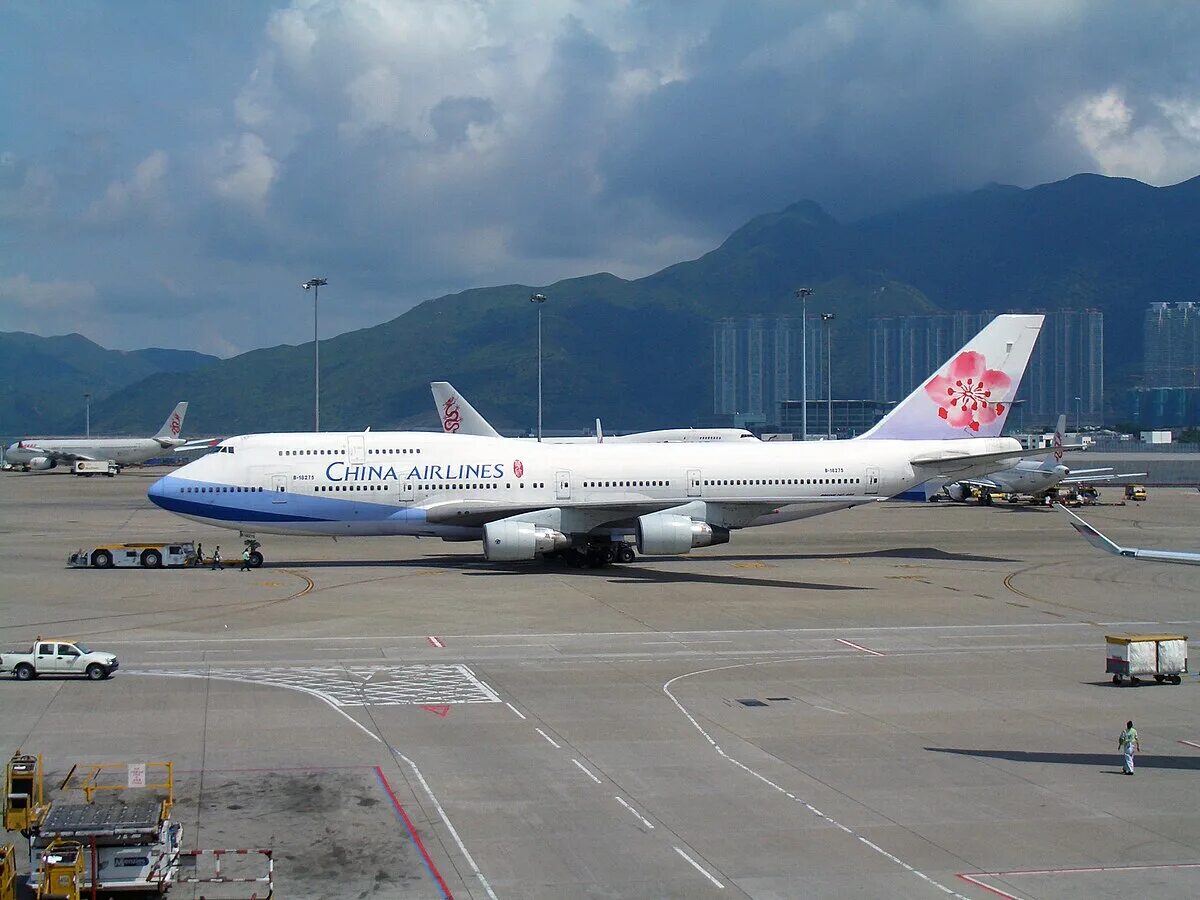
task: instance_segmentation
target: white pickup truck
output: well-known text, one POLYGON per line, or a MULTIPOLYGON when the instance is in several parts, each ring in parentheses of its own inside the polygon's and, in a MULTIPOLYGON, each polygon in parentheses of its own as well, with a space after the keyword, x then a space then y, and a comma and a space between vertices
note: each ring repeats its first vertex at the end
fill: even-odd
POLYGON ((8 673, 19 680, 29 680, 41 675, 73 675, 84 676, 91 680, 107 679, 120 666, 117 657, 111 653, 95 651, 83 643, 75 640, 38 638, 28 652, 19 653, 0 652, 0 674, 8 673))

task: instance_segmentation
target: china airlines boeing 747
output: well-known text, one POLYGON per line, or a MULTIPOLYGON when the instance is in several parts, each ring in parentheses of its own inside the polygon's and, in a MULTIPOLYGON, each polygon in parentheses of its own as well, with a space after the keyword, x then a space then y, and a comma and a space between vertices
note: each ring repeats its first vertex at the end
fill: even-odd
POLYGON ((697 547, 727 543, 732 531, 810 517, 881 500, 933 478, 981 476, 1027 454, 1016 440, 999 436, 1043 322, 1040 315, 1004 315, 994 320, 870 431, 851 441, 802 443, 719 442, 712 444, 548 444, 499 438, 417 432, 287 433, 245 435, 224 440, 216 451, 157 481, 148 492, 154 504, 190 519, 235 530, 246 536, 264 533, 342 536, 373 535, 435 536, 451 541, 482 541, 486 558, 493 561, 531 560, 539 556, 562 555, 575 564, 633 560, 633 546, 646 555, 685 554, 697 547))

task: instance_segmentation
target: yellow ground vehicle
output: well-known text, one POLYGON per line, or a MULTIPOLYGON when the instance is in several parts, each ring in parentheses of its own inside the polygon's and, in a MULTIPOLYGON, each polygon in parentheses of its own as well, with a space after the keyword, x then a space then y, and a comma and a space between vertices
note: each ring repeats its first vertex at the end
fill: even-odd
POLYGON ((1125 497, 1127 500, 1140 501, 1145 501, 1147 498, 1147 492, 1145 486, 1141 484, 1129 484, 1125 486, 1125 497))

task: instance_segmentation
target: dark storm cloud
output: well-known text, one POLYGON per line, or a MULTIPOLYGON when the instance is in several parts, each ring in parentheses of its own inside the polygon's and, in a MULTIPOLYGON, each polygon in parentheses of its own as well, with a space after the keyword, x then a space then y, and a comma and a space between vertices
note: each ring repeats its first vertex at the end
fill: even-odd
POLYGON ((44 333, 77 330, 120 345, 187 344, 221 352, 306 337, 295 284, 316 273, 331 278, 330 331, 373 324, 428 296, 481 284, 538 283, 603 269, 632 277, 704 252, 749 217, 812 197, 842 220, 870 214, 914 198, 998 182, 1030 185, 1089 170, 1171 184, 1200 169, 1200 6, 1071 0, 958 0, 947 2, 599 4, 392 0, 348 3, 309 1, 270 7, 228 3, 186 9, 160 4, 24 4, 11 19, 11 53, 0 60, 4 110, 25 126, 0 140, 0 218, 21 227, 1 261, 0 281, 15 302, 0 311, 0 327, 29 327, 35 309, 44 333), (177 316, 171 336, 162 334, 164 309, 177 316))

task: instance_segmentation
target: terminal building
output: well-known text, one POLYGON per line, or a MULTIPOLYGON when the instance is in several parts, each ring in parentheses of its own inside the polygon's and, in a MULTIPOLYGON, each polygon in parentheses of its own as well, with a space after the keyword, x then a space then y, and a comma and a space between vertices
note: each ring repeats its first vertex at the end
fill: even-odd
MULTIPOLYGON (((1103 419, 1103 313, 1095 309, 1048 311, 1039 339, 1017 395, 1015 414, 1017 427, 1054 421, 1062 413, 1085 424, 1100 424, 1103 419)), ((871 380, 873 401, 896 401, 904 398, 999 313, 992 311, 916 316, 877 317, 871 320, 871 380)))

